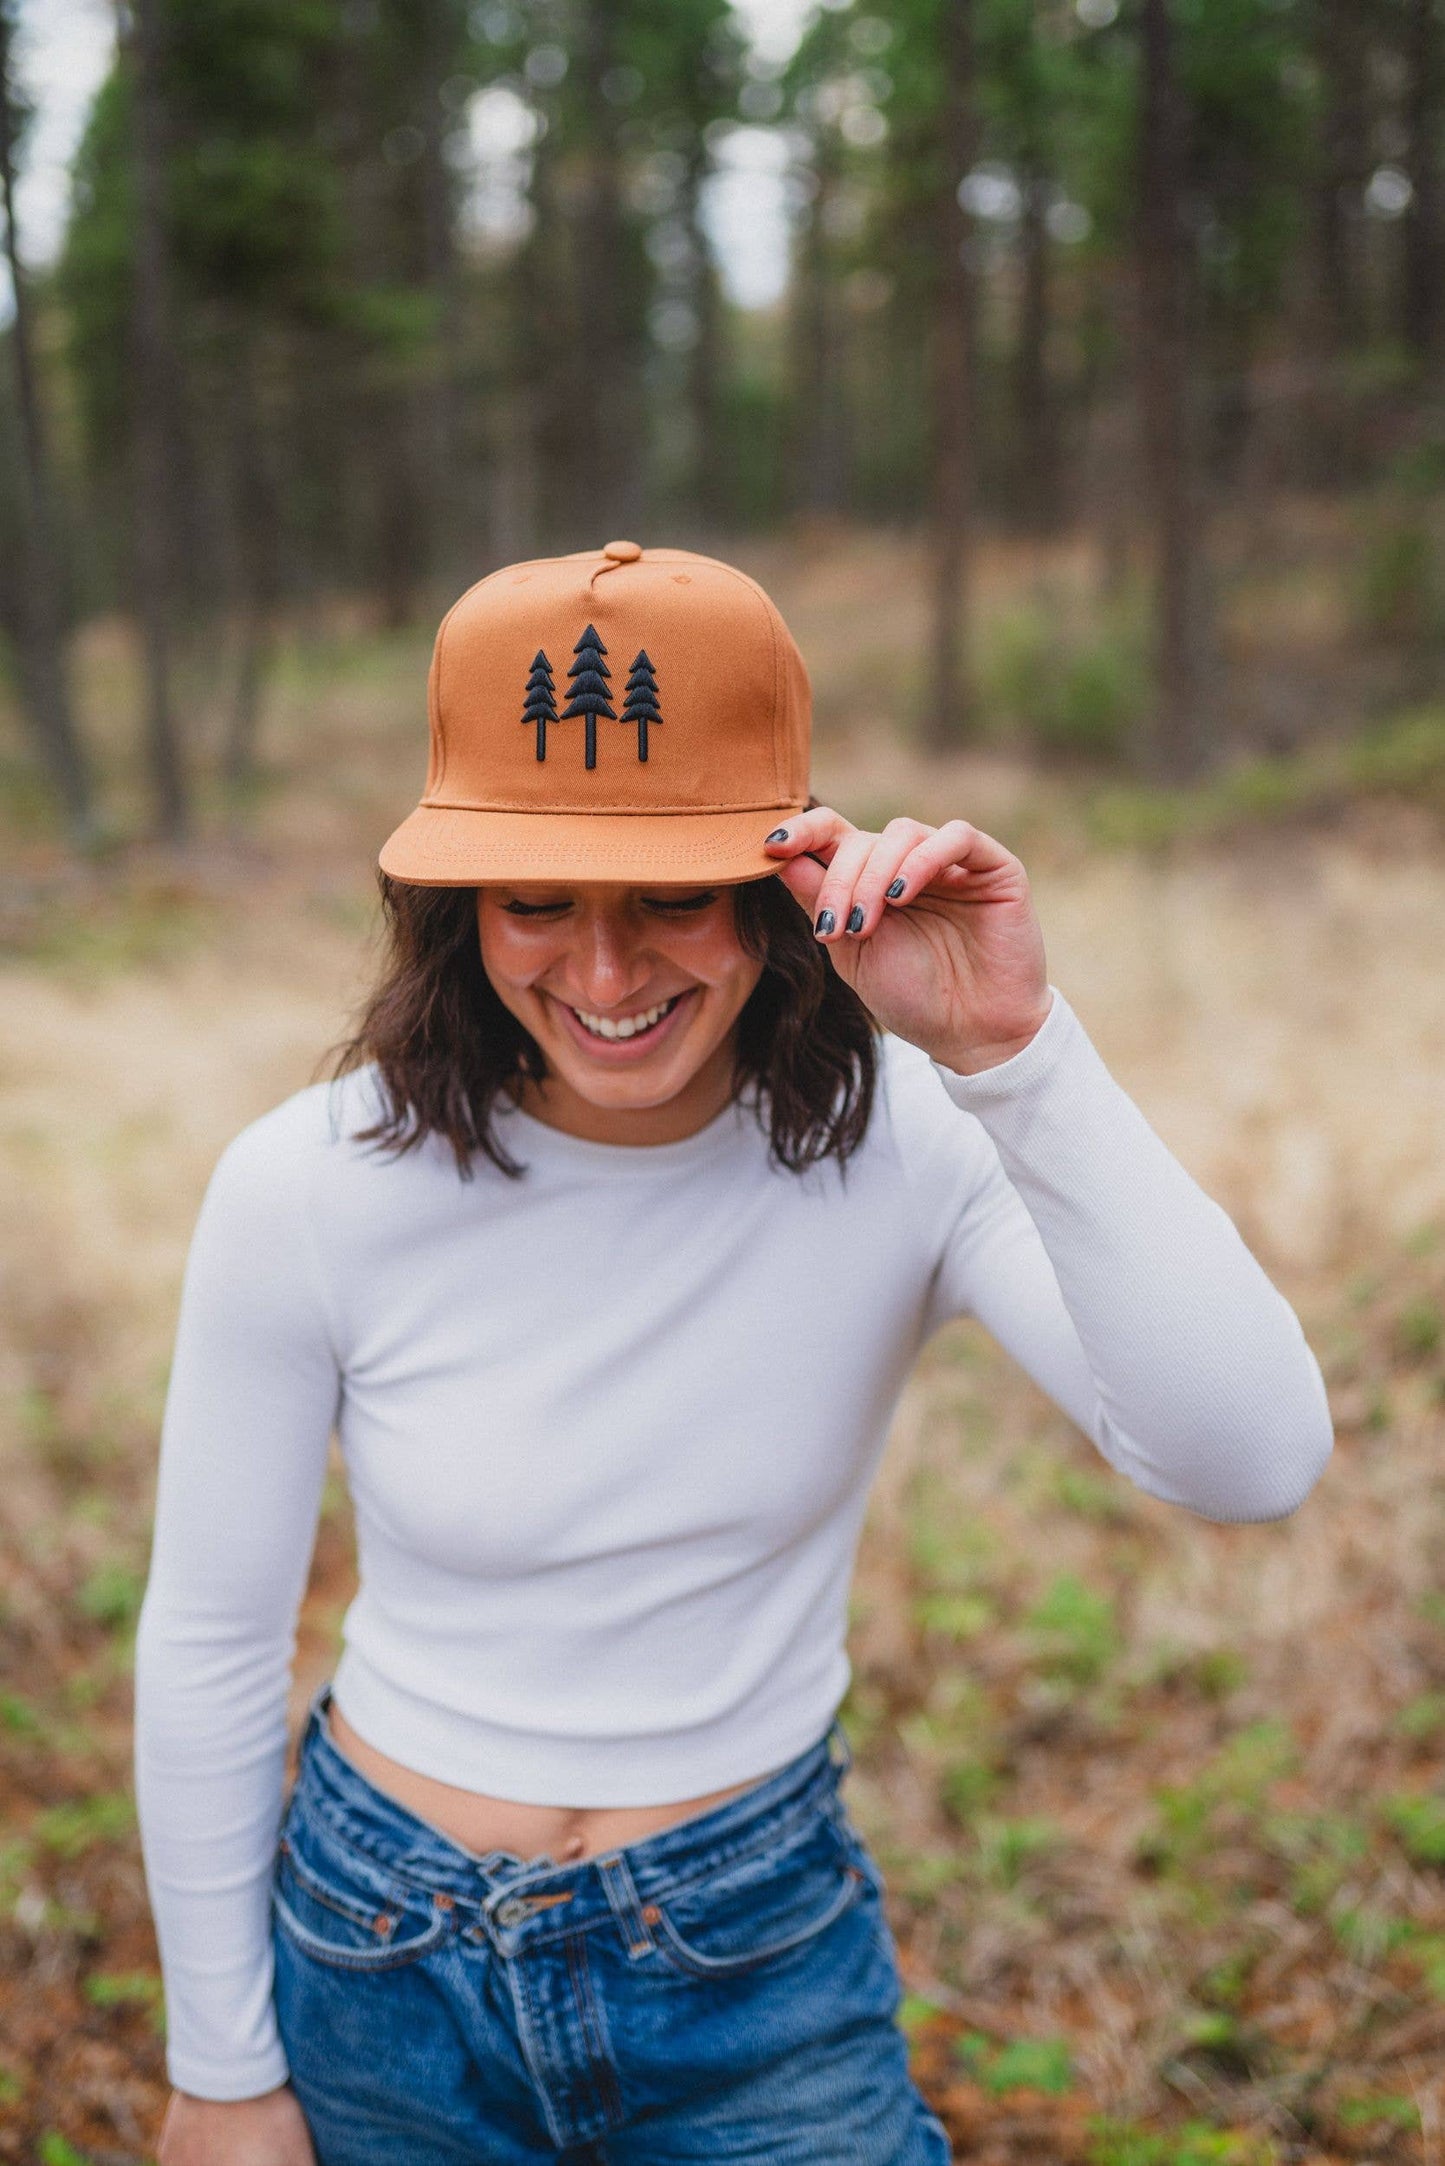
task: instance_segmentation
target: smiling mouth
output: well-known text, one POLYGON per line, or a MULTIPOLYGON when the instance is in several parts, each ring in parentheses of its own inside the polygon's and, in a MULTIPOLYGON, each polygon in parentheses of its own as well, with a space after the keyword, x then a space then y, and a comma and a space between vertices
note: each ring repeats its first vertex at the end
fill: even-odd
POLYGON ((569 1003, 563 1003, 588 1035, 603 1042, 628 1042, 645 1039, 660 1029, 665 1020, 685 994, 678 994, 632 1015, 620 1018, 608 1018, 578 1009, 569 1003))

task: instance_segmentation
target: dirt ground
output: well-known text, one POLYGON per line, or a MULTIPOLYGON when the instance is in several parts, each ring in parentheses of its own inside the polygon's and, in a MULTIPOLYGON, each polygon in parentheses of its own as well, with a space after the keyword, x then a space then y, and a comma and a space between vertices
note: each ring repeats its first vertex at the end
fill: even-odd
MULTIPOLYGON (((1445 870, 1436 829, 1404 807, 1162 856, 1090 853, 1033 825, 1030 865, 1054 982, 1066 992, 1115 1074, 1296 1304, 1330 1383, 1339 1447, 1321 1486, 1291 1522, 1215 1528, 1133 1492, 970 1324, 933 1342, 903 1400, 866 1533, 855 1600, 852 1799, 889 1875, 918 2071, 968 2159, 1144 2166, 1215 2161, 1445 2158, 1445 1100, 1445 870)), ((144 1580, 156 1434, 185 1247, 210 1165, 239 1126, 312 1078, 372 967, 371 854, 421 781, 414 643, 359 672, 292 681, 274 728, 279 772, 249 840, 75 872, 46 847, 12 852, 0 996, 0 2038, 0 2157, 62 2165, 149 2157, 164 2096, 157 1971, 129 1799, 129 1641, 144 1580)), ((1001 756, 932 765, 845 720, 820 737, 816 789, 846 810, 897 797, 930 818, 958 810, 1009 842, 1034 785, 1001 756)), ((353 1569, 341 1481, 328 1494, 301 1634, 292 1716, 333 1662, 353 1569)))

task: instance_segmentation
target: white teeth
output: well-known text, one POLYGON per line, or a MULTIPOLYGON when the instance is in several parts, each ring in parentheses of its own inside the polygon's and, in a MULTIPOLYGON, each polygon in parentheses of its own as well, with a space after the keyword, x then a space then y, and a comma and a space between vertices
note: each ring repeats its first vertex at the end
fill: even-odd
POLYGON ((573 1011, 589 1032, 609 1040, 626 1039, 655 1025, 669 1010, 681 996, 674 996, 653 1007, 630 1017, 611 1019, 574 1009, 573 1011))

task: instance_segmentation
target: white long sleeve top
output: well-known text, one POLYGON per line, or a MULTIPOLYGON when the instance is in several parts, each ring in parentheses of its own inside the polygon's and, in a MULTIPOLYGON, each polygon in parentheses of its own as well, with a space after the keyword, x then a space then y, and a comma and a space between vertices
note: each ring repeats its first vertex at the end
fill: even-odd
POLYGON ((374 1070, 302 1090, 240 1132, 216 1164, 190 1246, 162 1433, 153 1553, 136 1646, 135 1774, 145 1866, 164 1973, 171 2082, 205 2098, 249 2097, 286 2080, 271 1998, 269 1887, 283 1798, 290 1668, 333 1426, 355 1506, 360 1573, 332 1686, 358 1733, 422 1773, 504 1798, 578 1807, 683 1801, 771 1770, 817 1739, 845 1694, 847 1595, 865 1502, 899 1392, 922 1343, 947 1318, 976 1316, 1118 1470, 1147 1492, 1217 1521, 1271 1520, 1296 1509, 1333 1448, 1325 1388, 1298 1321, 1221 1208, 1201 1190, 1111 1075, 1059 989, 1028 1047, 984 1074, 957 1076, 896 1037, 880 1042, 880 1092, 861 1151, 796 1174, 771 1165, 757 1114, 738 1102, 684 1141, 642 1148, 582 1141, 505 1107, 498 1128, 527 1171, 514 1181, 480 1157, 467 1181, 438 1137, 398 1158, 351 1140, 380 1106, 374 1070))

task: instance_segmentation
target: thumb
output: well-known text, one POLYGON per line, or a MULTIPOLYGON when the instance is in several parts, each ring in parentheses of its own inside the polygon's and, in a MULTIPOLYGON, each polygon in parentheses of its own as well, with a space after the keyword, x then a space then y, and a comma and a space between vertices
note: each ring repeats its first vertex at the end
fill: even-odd
POLYGON ((826 868, 819 860, 806 853, 785 862, 779 867, 778 876, 781 882, 806 913, 811 923, 815 913, 816 900, 824 880, 826 868))

